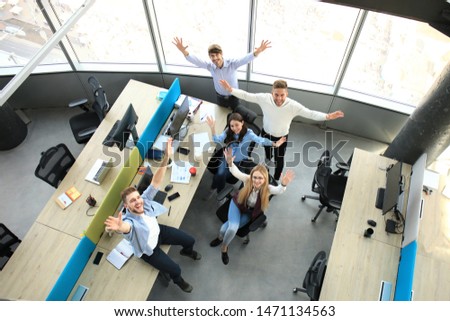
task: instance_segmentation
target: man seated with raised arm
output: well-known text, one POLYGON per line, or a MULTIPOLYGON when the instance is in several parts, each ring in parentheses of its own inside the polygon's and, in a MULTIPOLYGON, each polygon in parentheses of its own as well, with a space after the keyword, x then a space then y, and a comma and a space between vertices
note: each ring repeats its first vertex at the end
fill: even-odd
POLYGON ((184 231, 176 228, 157 223, 157 216, 167 213, 167 209, 162 205, 153 200, 165 175, 168 162, 173 153, 172 142, 170 138, 167 143, 166 151, 160 166, 155 173, 151 183, 147 189, 140 195, 136 188, 131 186, 124 189, 121 193, 121 195, 126 212, 123 217, 120 211, 117 217, 110 216, 106 219, 105 223, 107 230, 121 233, 131 244, 135 255, 162 272, 168 274, 173 281, 185 292, 191 292, 193 287, 181 277, 181 267, 171 259, 165 252, 160 249, 160 245, 164 244, 173 245, 182 245, 180 255, 187 256, 195 260, 201 260, 201 255, 193 249, 195 239, 184 231))

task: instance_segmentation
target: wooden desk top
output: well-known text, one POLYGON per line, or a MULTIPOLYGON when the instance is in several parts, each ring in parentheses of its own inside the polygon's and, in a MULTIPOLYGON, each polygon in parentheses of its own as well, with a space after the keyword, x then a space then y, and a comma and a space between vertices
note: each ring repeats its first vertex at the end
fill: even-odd
POLYGON ((139 117, 136 127, 139 135, 144 130, 159 103, 156 97, 161 88, 133 80, 130 80, 102 122, 89 142, 83 149, 76 161, 51 198, 47 203, 35 221, 80 239, 92 220, 92 216, 85 215, 88 207, 85 201, 86 197, 90 194, 100 203, 123 166, 124 162, 128 157, 130 150, 126 148, 122 151, 115 147, 107 147, 101 144, 116 121, 120 120, 131 102, 139 117), (100 186, 89 182, 84 179, 87 174, 98 158, 108 160, 112 157, 114 161, 114 165, 100 186), (68 190, 73 185, 81 192, 82 196, 63 211, 55 202, 54 198, 68 190))
MULTIPOLYGON (((70 300, 80 284, 89 288, 83 300, 118 300, 122 301, 129 300, 146 300, 151 290, 159 272, 141 259, 133 256, 119 271, 107 261, 106 257, 110 252, 122 239, 122 235, 103 233, 97 247, 69 297, 70 300), (104 255, 99 266, 92 263, 97 251, 102 251, 104 255)), ((174 187, 168 194, 179 192, 181 197, 171 202, 166 198, 164 205, 167 209, 171 206, 170 215, 164 214, 158 217, 158 222, 170 226, 179 227, 194 196, 205 171, 207 163, 200 161, 198 164, 196 177, 191 177, 189 184, 173 183, 174 187)), ((215 117, 217 129, 226 125, 226 117, 229 111, 216 105, 204 102, 195 116, 194 120, 190 123, 188 135, 195 133, 206 132, 211 136, 210 130, 206 122, 200 122, 200 116, 206 111, 215 117)), ((185 161, 194 162, 193 157, 194 153, 192 149, 188 156, 177 153, 174 154, 174 162, 185 161)), ((170 182, 171 169, 169 168, 161 185, 160 189, 170 182)), ((152 165, 152 172, 156 171, 155 163, 149 161, 152 165)), ((139 181, 141 175, 136 175, 135 184, 139 181)), ((170 246, 163 246, 162 249, 168 252, 170 246)), ((184 146, 189 148, 187 135, 184 146)))
MULTIPOLYGON (((115 122, 121 118, 129 104, 132 103, 139 117, 136 127, 139 135, 145 128, 160 102, 155 98, 161 88, 136 81, 130 80, 89 142, 85 147, 67 175, 46 205, 8 263, 0 273, 0 298, 15 300, 45 300, 72 255, 93 217, 86 215, 87 206, 85 199, 90 194, 101 202, 121 169, 130 150, 126 149, 120 152, 117 147, 103 147, 102 142, 115 122), (107 160, 113 156, 117 161, 100 186, 88 182, 83 179, 98 158, 107 160), (63 211, 55 202, 54 198, 68 189, 74 185, 83 195, 63 211)), ((96 298, 96 291, 102 292, 106 296, 108 288, 118 283, 110 282, 112 276, 116 277, 119 283, 128 273, 110 273, 108 268, 115 269, 105 260, 113 241, 101 241, 109 247, 97 249, 86 267, 93 267, 92 261, 98 249, 102 249, 105 254, 99 267, 106 266, 105 274, 97 275, 94 269, 89 272, 101 286, 102 290, 92 287, 89 294, 96 298)), ((179 226, 186 210, 195 192, 192 186, 185 191, 181 188, 176 188, 186 199, 184 203, 181 197, 172 203, 171 218, 173 226, 179 226)), ((139 283, 147 281, 152 285, 156 277, 151 266, 147 267, 135 258, 129 261, 122 271, 132 270, 132 274, 144 274, 149 271, 148 275, 140 275, 139 283), (141 272, 134 272, 133 268, 141 272)), ((219 123, 225 122, 227 110, 205 102, 201 106, 215 116, 219 123)), ((141 293, 137 288, 124 293, 126 299, 145 299, 149 292, 149 288, 143 288, 141 293)), ((205 131, 206 124, 192 124, 192 131, 205 131)), ((199 170, 198 178, 191 178, 192 182, 199 182, 204 169, 199 170)), ((121 297, 114 296, 108 299, 117 299, 121 297)))
POLYGON ((418 301, 427 300, 442 301, 440 300, 450 301, 450 200, 441 194, 446 182, 446 177, 440 174, 440 181, 438 190, 429 195, 423 194, 424 204, 424 211, 420 222, 418 244, 413 286, 414 294, 413 299, 418 301))
POLYGON ((77 238, 39 223, 35 222, 30 229, 13 255, 0 273, 0 298, 14 300, 45 300, 78 244, 80 240, 77 238))
MULTIPOLYGON (((380 284, 382 280, 391 282, 394 290, 396 281, 400 250, 402 238, 400 234, 389 234, 385 232, 385 218, 375 206, 375 202, 378 188, 384 186, 386 181, 385 171, 388 166, 396 161, 362 150, 355 149, 340 215, 328 260, 327 269, 319 300, 378 300, 380 289, 380 284), (368 218, 376 221, 377 225, 371 238, 363 237, 364 230, 370 227, 367 223, 368 218)), ((403 173, 410 171, 410 166, 406 164, 403 168, 403 173)))

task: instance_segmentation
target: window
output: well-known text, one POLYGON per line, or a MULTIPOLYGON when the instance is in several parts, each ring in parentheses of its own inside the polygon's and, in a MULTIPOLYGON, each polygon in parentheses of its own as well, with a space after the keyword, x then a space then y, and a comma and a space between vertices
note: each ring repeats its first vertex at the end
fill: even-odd
POLYGON ((416 21, 378 13, 369 12, 342 83, 342 90, 338 93, 343 96, 352 96, 352 93, 369 95, 416 107, 450 60, 450 42, 448 37, 424 23, 416 21))
POLYGON ((258 74, 269 75, 280 78, 287 78, 333 86, 335 82, 355 24, 360 10, 347 7, 309 1, 287 0, 259 0, 257 9, 256 20, 255 47, 263 39, 272 40, 272 48, 253 62, 253 72, 258 74))
MULTIPOLYGON (((164 56, 164 62, 169 71, 171 66, 192 66, 172 42, 174 37, 182 37, 184 44, 189 46, 188 50, 199 57, 209 60, 207 49, 210 44, 217 43, 223 48, 223 57, 236 58, 241 57, 248 53, 248 36, 250 11, 250 5, 249 1, 238 0, 194 1, 172 0, 153 0, 156 16, 164 56)), ((192 73, 192 69, 184 70, 188 73, 192 73)), ((201 71, 201 74, 210 74, 205 71, 201 71)), ((247 66, 243 66, 240 70, 245 70, 247 66)))
MULTIPOLYGON (((67 35, 72 49, 75 54, 74 61, 79 63, 124 64, 151 64, 156 65, 156 57, 142 1, 100 0, 96 0, 92 7, 83 15, 67 35)), ((53 6, 56 14, 63 24, 79 8, 83 1, 57 1, 65 5, 53 6)))
MULTIPOLYGON (((0 1, 1 8, 0 17, 0 41, 2 45, 0 52, 0 66, 3 72, 8 72, 6 68, 24 67, 42 47, 53 34, 38 7, 35 1, 0 1)), ((58 46, 50 52, 40 64, 67 64, 67 61, 59 46, 58 46)))

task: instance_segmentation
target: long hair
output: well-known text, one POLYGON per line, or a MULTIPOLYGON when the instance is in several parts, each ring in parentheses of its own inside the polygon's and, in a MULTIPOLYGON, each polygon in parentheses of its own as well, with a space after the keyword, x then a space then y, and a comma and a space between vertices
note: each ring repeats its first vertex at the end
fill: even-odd
POLYGON ((257 171, 261 173, 264 178, 264 182, 261 187, 259 192, 261 201, 261 208, 263 212, 268 208, 269 202, 269 198, 270 194, 268 186, 269 186, 269 175, 266 167, 262 164, 258 164, 251 171, 249 179, 245 182, 244 186, 240 191, 238 195, 238 204, 246 204, 248 198, 253 188, 253 174, 257 171))
POLYGON ((228 144, 236 141, 234 137, 234 132, 231 130, 230 125, 231 121, 238 121, 242 123, 243 123, 242 129, 239 134, 237 142, 240 143, 247 132, 248 129, 246 124, 241 114, 237 113, 232 113, 228 118, 227 124, 226 135, 226 136, 223 143, 228 144))

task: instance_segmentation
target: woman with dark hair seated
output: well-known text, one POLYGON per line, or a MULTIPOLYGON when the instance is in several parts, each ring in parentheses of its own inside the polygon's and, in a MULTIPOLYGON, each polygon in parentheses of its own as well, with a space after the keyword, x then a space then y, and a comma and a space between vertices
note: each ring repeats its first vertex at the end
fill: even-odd
MULTIPOLYGON (((224 145, 228 148, 231 148, 231 154, 234 160, 234 164, 240 169, 243 170, 243 166, 248 159, 247 155, 247 151, 252 141, 267 146, 272 146, 277 147, 285 142, 285 137, 282 137, 279 141, 273 142, 267 138, 263 138, 255 134, 251 129, 247 128, 242 116, 238 113, 233 113, 229 116, 226 129, 219 135, 216 134, 215 129, 215 119, 209 115, 206 120, 211 129, 214 142, 224 145)), ((210 197, 217 191, 218 194, 225 186, 227 178, 232 177, 225 160, 222 156, 221 157, 215 174, 213 180, 211 188, 212 189, 210 197)))
POLYGON ((224 149, 224 156, 230 168, 230 171, 233 175, 244 183, 244 187, 235 195, 230 203, 228 214, 228 221, 223 224, 220 229, 219 236, 210 243, 210 246, 215 247, 222 243, 221 251, 222 260, 225 265, 229 263, 228 247, 235 236, 238 229, 257 217, 268 208, 269 202, 269 196, 272 194, 280 194, 284 192, 288 184, 293 180, 294 176, 293 170, 287 170, 280 180, 281 184, 277 186, 269 185, 269 175, 266 167, 262 164, 255 166, 249 175, 242 173, 233 162, 234 158, 230 149, 224 149))

